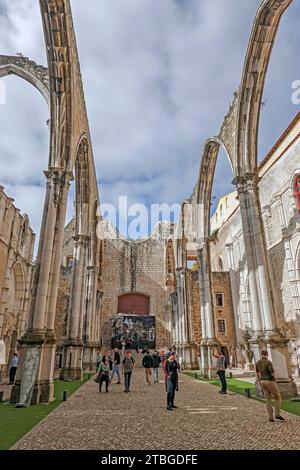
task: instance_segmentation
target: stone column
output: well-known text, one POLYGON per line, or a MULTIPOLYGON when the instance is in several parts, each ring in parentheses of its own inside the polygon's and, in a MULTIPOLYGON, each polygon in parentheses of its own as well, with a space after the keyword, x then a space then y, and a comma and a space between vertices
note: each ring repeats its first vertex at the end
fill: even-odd
POLYGON ((177 344, 178 350, 178 355, 183 357, 183 348, 185 332, 184 315, 185 317, 184 307, 184 303, 183 294, 184 296, 183 287, 183 277, 182 268, 178 268, 176 269, 177 279, 177 307, 178 321, 177 319, 178 327, 178 346, 177 344))
POLYGON ((201 366, 203 375, 208 378, 212 378, 216 376, 216 362, 213 356, 213 350, 218 344, 216 339, 215 332, 212 292, 211 270, 211 266, 209 242, 207 239, 197 250, 200 298, 200 310, 202 330, 201 353, 201 366))
POLYGON ((61 373, 61 377, 65 380, 80 380, 82 376, 83 343, 82 339, 84 310, 86 310, 85 300, 86 298, 86 264, 88 237, 85 235, 76 235, 74 238, 74 257, 72 275, 72 281, 70 299, 70 304, 67 327, 67 337, 63 345, 63 364, 61 373))
POLYGON ((233 301, 233 305, 235 324, 235 328, 237 343, 241 344, 243 340, 242 339, 241 331, 239 327, 239 319, 238 304, 239 304, 238 300, 238 296, 236 283, 235 270, 235 260, 234 256, 233 243, 230 243, 226 245, 228 252, 228 261, 230 280, 232 296, 233 301))
POLYGON ((59 275, 59 266, 54 263, 54 247, 61 251, 63 239, 58 226, 64 226, 63 216, 66 210, 67 199, 66 195, 69 187, 68 177, 62 168, 50 168, 45 174, 47 179, 46 192, 40 236, 39 246, 35 270, 30 307, 29 319, 26 333, 20 341, 21 348, 19 358, 19 366, 17 370, 16 382, 12 390, 11 401, 15 402, 20 401, 23 405, 25 400, 27 405, 42 402, 48 403, 52 401, 54 392, 53 381, 55 342, 54 337, 47 338, 47 307, 50 294, 56 297, 58 286, 54 283, 55 276, 59 275), (54 273, 57 268, 58 273, 54 273))
POLYGON ((96 298, 97 276, 97 270, 96 266, 88 266, 87 269, 86 310, 86 313, 84 321, 83 336, 83 370, 88 371, 92 371, 96 369, 96 356, 95 352, 96 346, 95 334, 96 322, 96 298))
POLYGON ((277 381, 284 398, 294 396, 296 388, 292 378, 287 347, 287 340, 281 336, 276 326, 273 297, 272 295, 266 246, 264 231, 261 214, 258 185, 259 179, 256 174, 247 174, 243 177, 238 177, 233 181, 236 185, 239 198, 242 224, 249 278, 249 285, 253 312, 253 316, 255 333, 251 340, 255 360, 259 359, 261 348, 267 347, 270 359, 273 362, 278 380, 277 381))

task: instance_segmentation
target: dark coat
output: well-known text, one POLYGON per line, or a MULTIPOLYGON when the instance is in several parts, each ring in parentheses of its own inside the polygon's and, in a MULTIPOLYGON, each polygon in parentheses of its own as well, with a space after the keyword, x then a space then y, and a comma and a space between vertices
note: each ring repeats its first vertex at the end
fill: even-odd
POLYGON ((143 367, 146 368, 152 368, 153 366, 153 359, 151 355, 150 354, 146 354, 143 358, 142 363, 143 367))

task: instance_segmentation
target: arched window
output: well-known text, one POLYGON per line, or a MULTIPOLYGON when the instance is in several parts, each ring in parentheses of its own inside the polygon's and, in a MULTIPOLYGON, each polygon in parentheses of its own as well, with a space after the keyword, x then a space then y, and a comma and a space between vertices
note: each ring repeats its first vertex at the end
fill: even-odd
POLYGON ((294 195, 296 203, 296 206, 299 213, 300 213, 300 175, 298 175, 295 177, 294 186, 294 195))

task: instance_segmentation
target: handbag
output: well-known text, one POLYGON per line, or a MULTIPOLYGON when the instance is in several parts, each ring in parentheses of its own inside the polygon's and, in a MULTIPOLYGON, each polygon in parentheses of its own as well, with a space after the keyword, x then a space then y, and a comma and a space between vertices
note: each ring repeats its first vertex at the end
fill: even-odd
POLYGON ((102 375, 102 370, 101 373, 100 371, 95 379, 94 379, 96 383, 100 383, 102 375))

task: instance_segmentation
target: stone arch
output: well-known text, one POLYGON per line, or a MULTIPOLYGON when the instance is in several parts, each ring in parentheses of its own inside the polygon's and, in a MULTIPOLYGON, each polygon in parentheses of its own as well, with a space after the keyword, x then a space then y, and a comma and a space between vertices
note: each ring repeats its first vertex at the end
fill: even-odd
POLYGON ((257 11, 254 22, 245 59, 239 96, 237 119, 236 150, 235 159, 237 163, 236 170, 236 176, 243 176, 249 173, 255 173, 257 166, 257 148, 258 132, 261 104, 265 81, 269 63, 280 21, 283 14, 292 2, 292 0, 263 0, 257 11))
POLYGON ((90 181, 89 158, 89 147, 87 137, 84 135, 81 139, 77 148, 74 167, 75 169, 75 236, 82 235, 88 236, 89 232, 90 210, 90 181))
POLYGON ((215 170, 220 148, 222 146, 230 163, 232 169, 234 172, 234 163, 232 155, 219 137, 212 137, 205 142, 200 164, 199 177, 198 176, 196 201, 197 213, 197 238, 198 242, 203 243, 210 237, 210 221, 211 199, 213 182, 215 170))
MULTIPOLYGON (((70 304, 72 315, 68 317, 68 335, 65 346, 66 350, 63 367, 67 378, 76 379, 82 376, 82 345, 83 321, 86 304, 86 282, 88 265, 86 255, 92 215, 91 205, 95 199, 99 200, 88 121, 73 23, 70 0, 40 0, 40 4, 48 66, 47 82, 49 91, 50 115, 50 148, 48 169, 45 173, 47 182, 42 224, 30 303, 28 328, 22 342, 20 363, 25 360, 27 350, 36 348, 40 361, 36 361, 36 383, 31 403, 53 401, 53 367, 55 356, 55 345, 54 330, 55 316, 68 194, 74 168, 77 181, 77 218, 75 243, 76 251, 73 268, 70 304), (43 354, 44 347, 48 353, 43 354)), ((12 393, 12 401, 25 400, 31 393, 27 393, 20 397, 21 383, 26 375, 26 368, 18 368, 16 381, 12 393)), ((96 298, 96 281, 92 287, 91 299, 96 298)), ((26 60, 20 57, 20 61, 25 64, 26 60)), ((42 89, 40 82, 37 86, 42 89)), ((26 78, 31 78, 27 73, 26 78)))
POLYGON ((222 256, 219 256, 218 258, 218 262, 217 269, 219 272, 223 272, 224 270, 224 262, 222 256))
POLYGON ((45 100, 48 106, 50 106, 50 99, 48 79, 48 73, 47 68, 36 64, 35 62, 31 61, 26 57, 12 56, 6 56, 0 55, 0 78, 11 75, 15 75, 33 85, 41 94, 45 100))
POLYGON ((13 265, 11 269, 8 294, 8 309, 7 313, 8 317, 8 322, 6 334, 7 338, 7 363, 9 367, 11 358, 17 347, 17 341, 25 329, 24 307, 25 293, 25 283, 24 268, 21 262, 17 261, 13 265))

